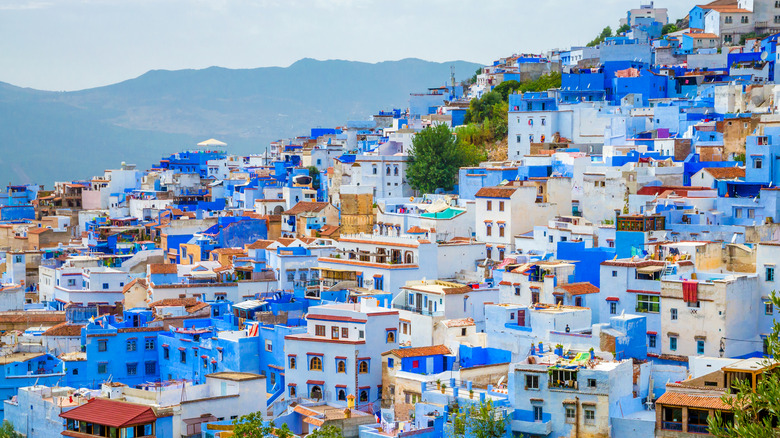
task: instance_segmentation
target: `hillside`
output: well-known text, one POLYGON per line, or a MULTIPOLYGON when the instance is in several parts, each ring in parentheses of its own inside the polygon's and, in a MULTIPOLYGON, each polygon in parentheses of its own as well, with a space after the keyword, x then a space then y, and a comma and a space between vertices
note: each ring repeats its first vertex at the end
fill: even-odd
POLYGON ((376 111, 396 107, 407 108, 409 94, 447 83, 452 65, 458 80, 470 77, 480 65, 461 61, 438 63, 409 59, 372 64, 348 61, 303 59, 286 68, 275 67, 237 70, 214 67, 201 70, 151 71, 136 78, 108 86, 72 92, 51 92, 20 88, 0 82, 0 164, 4 169, 5 183, 39 182, 51 187, 52 181, 90 177, 125 161, 148 167, 164 154, 178 151, 206 138, 215 137, 227 142, 231 153, 244 154, 262 152, 271 140, 306 134, 311 127, 339 125, 349 120, 365 120, 376 111))

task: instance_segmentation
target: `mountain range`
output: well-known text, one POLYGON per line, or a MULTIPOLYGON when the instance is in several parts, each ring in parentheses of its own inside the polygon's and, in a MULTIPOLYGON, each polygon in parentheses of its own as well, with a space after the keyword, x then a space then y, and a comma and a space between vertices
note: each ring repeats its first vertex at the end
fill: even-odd
POLYGON ((230 69, 215 67, 198 70, 153 70, 133 79, 102 87, 70 92, 42 91, 0 83, 0 183, 39 183, 51 188, 54 181, 83 179, 102 174, 104 169, 118 167, 123 161, 147 168, 164 156, 193 146, 199 141, 213 137, 228 143, 227 152, 238 154, 262 153, 270 141, 307 134, 312 127, 332 127, 345 124, 349 120, 366 120, 381 109, 408 108, 408 94, 449 83, 452 68, 458 81, 470 77, 482 65, 463 61, 438 63, 412 59, 374 63, 334 60, 321 61, 307 58, 286 67, 268 67, 252 69, 230 69))

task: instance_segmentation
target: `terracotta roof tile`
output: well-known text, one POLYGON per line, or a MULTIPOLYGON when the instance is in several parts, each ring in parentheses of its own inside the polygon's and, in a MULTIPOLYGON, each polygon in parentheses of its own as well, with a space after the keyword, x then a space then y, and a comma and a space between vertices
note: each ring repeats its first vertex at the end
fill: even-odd
POLYGON ((418 357, 436 355, 448 355, 452 352, 444 345, 434 345, 436 346, 431 346, 411 348, 406 348, 396 349, 383 353, 383 355, 392 354, 401 358, 418 357))
POLYGON ((42 336, 64 336, 73 337, 81 335, 81 330, 85 325, 74 324, 70 324, 65 322, 59 324, 52 327, 43 333, 42 332, 42 336))
POLYGON ((514 194, 518 187, 483 187, 476 193, 475 197, 492 198, 510 198, 514 194))
POLYGON ((290 209, 282 213, 285 215, 296 215, 302 213, 307 213, 309 212, 314 213, 319 212, 325 209, 330 204, 327 202, 311 202, 303 201, 298 203, 290 209))
POLYGON ((259 239, 253 243, 245 246, 246 249, 264 249, 266 248, 274 242, 273 240, 269 240, 259 239))
POLYGON ((721 394, 719 393, 712 396, 696 395, 689 394, 671 391, 667 391, 660 397, 656 400, 656 404, 675 406, 694 407, 708 409, 731 410, 730 406, 721 400, 721 394))
POLYGON ((745 169, 738 167, 725 167, 723 168, 708 168, 702 169, 705 171, 716 179, 726 179, 745 178, 745 169))
POLYGON ((98 398, 95 398, 86 404, 79 406, 59 415, 63 418, 89 422, 111 427, 119 428, 155 422, 157 418, 152 408, 148 406, 98 398))
POLYGON ((150 274, 178 274, 178 265, 174 264, 149 264, 150 274))
POLYGON ((320 228, 319 232, 321 236, 328 237, 333 235, 339 232, 340 228, 339 226, 333 225, 328 225, 326 224, 320 228))
POLYGON ((557 289, 562 289, 573 296, 599 293, 599 288, 595 286, 588 282, 581 282, 579 283, 574 283, 562 284, 557 287, 557 289))

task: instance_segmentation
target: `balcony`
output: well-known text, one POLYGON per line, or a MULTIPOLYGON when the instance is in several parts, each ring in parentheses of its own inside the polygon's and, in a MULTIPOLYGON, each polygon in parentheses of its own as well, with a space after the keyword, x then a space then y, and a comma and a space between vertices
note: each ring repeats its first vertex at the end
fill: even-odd
POLYGON ((547 413, 542 414, 541 420, 535 420, 533 411, 515 410, 511 416, 511 427, 513 432, 535 436, 548 436, 552 431, 551 415, 547 413))
POLYGON ((683 427, 682 423, 674 422, 669 422, 666 421, 662 422, 662 430, 682 431, 683 427))
POLYGON ((401 310, 404 310, 416 313, 422 315, 435 317, 438 316, 444 316, 444 311, 433 311, 423 307, 409 306, 408 305, 394 304, 393 308, 401 310))
POLYGON ((708 425, 704 424, 688 424, 687 429, 688 432, 690 433, 705 434, 709 434, 709 429, 708 425))

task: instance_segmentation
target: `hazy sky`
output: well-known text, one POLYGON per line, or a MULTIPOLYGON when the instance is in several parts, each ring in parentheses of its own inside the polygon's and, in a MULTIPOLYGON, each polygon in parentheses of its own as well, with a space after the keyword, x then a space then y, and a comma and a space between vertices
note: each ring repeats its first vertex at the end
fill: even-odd
MULTIPOLYGON (((0 80, 20 86, 51 90, 74 90, 109 84, 135 77, 151 69, 203 68, 216 65, 231 68, 252 68, 266 66, 286 66, 301 58, 340 59, 374 62, 412 57, 435 61, 465 60, 482 63, 517 52, 536 52, 588 43, 606 24, 615 27, 628 8, 638 7, 640 0, 211 0, 0 0, 0 80)), ((655 6, 668 8, 672 20, 683 17, 697 0, 659 0, 655 6)))

